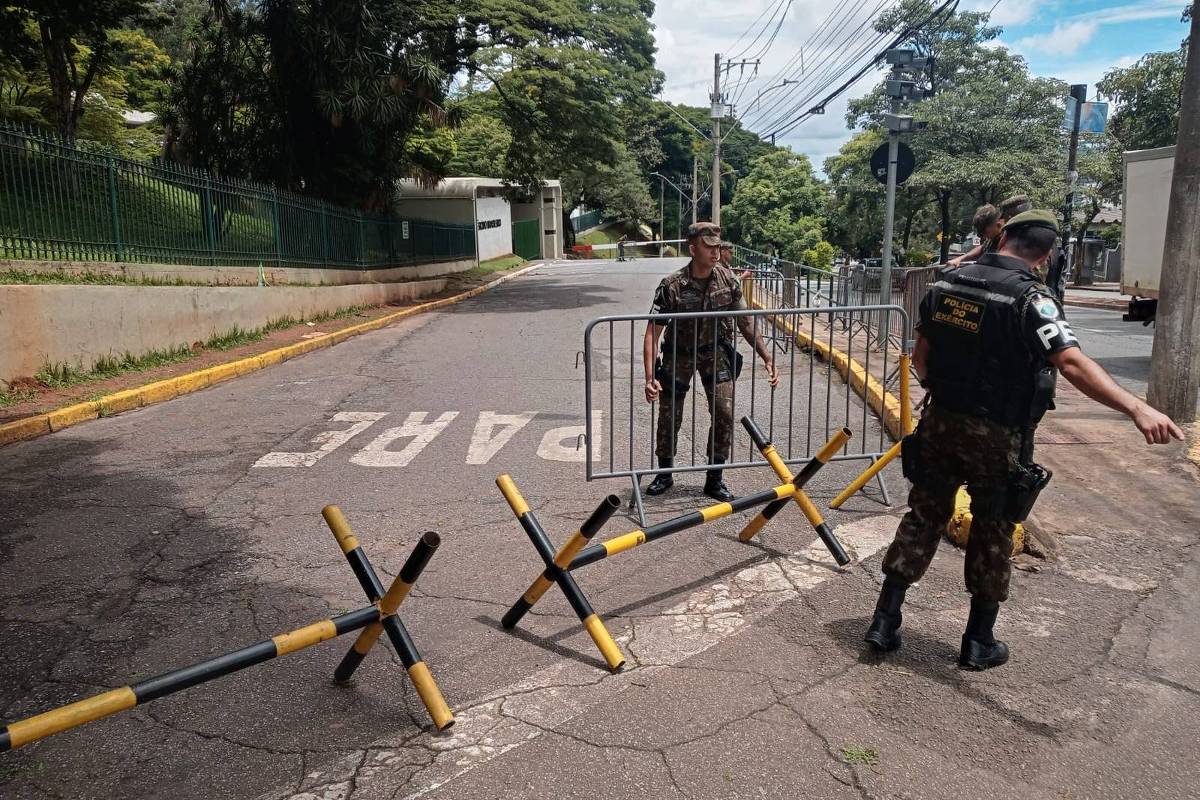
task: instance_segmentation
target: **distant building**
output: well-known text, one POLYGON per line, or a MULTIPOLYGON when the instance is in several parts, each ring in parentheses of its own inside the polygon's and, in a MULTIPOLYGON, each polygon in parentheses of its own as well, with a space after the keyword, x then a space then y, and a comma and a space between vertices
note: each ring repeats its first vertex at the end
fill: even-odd
POLYGON ((449 177, 430 188, 410 179, 398 182, 394 205, 397 214, 404 218, 473 225, 476 235, 476 251, 480 262, 513 253, 528 259, 548 259, 561 257, 563 252, 562 211, 562 193, 559 181, 546 181, 536 196, 510 200, 518 191, 498 179, 474 177, 449 177))

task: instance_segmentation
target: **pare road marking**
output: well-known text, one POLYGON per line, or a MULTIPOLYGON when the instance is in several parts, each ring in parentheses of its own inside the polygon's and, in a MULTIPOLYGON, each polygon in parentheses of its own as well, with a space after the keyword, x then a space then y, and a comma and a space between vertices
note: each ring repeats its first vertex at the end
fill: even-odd
MULTIPOLYGON (((386 429, 350 457, 349 462, 354 465, 375 468, 405 468, 459 417, 459 411, 447 411, 428 421, 431 412, 416 411, 408 414, 402 425, 386 429), (406 441, 402 448, 394 447, 397 441, 406 441)), ((387 416, 388 412, 337 412, 331 419, 331 423, 353 423, 347 428, 335 428, 318 433, 310 442, 319 446, 316 450, 305 452, 280 451, 266 454, 253 463, 252 468, 309 468, 387 416)), ((507 414, 494 411, 483 411, 478 414, 466 455, 467 465, 486 465, 536 417, 538 412, 507 414)), ((553 428, 545 432, 536 450, 537 456, 545 460, 564 462, 584 462, 587 450, 581 444, 586 431, 584 424, 553 428)), ((592 450, 593 461, 600 461, 602 450, 602 412, 592 411, 593 435, 596 443, 592 450)))

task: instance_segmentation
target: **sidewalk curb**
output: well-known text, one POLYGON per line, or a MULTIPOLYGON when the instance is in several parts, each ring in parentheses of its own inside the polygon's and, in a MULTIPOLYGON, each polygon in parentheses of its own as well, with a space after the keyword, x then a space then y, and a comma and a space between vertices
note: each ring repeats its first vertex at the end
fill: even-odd
POLYGON ((1064 299, 1063 304, 1067 306, 1094 309, 1114 311, 1122 311, 1127 309, 1128 304, 1126 303, 1096 300, 1086 300, 1064 299))
POLYGON ((96 400, 79 403, 0 425, 0 446, 35 438, 103 416, 108 416, 166 401, 236 377, 255 372, 315 350, 327 348, 360 334, 376 330, 408 317, 445 307, 479 295, 501 284, 544 266, 543 262, 534 264, 457 295, 425 303, 307 340, 252 356, 103 396, 96 400))

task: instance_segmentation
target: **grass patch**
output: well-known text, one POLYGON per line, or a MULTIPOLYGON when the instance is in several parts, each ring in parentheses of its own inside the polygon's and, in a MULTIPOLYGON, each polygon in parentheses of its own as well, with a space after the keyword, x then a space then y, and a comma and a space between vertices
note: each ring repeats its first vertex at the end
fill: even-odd
POLYGON ((519 256, 511 254, 481 262, 478 266, 459 274, 474 277, 483 277, 498 272, 507 270, 520 265, 526 263, 526 260, 519 256))
POLYGON ((576 237, 576 244, 591 245, 615 243, 619 240, 622 234, 619 226, 610 226, 591 231, 576 237))
POLYGON ((841 748, 841 755, 843 760, 848 764, 857 765, 874 766, 878 764, 879 760, 879 753, 873 748, 867 748, 851 745, 843 745, 841 748))
POLYGON ((140 356, 134 356, 128 353, 116 358, 102 357, 94 363, 91 369, 85 369, 69 364, 46 364, 34 375, 35 379, 45 386, 52 389, 62 389, 111 378, 132 372, 148 370, 188 360, 195 355, 191 348, 184 346, 169 349, 152 351, 140 356))
MULTIPOLYGON (((319 324, 360 314, 368 307, 354 306, 304 319, 287 316, 273 320, 261 328, 246 330, 236 326, 230 330, 212 337, 196 349, 185 346, 153 351, 136 357, 128 353, 116 358, 104 357, 95 362, 89 370, 69 364, 45 364, 34 376, 35 381, 43 387, 51 389, 66 389, 135 372, 141 372, 190 360, 204 350, 225 351, 262 340, 267 334, 306 322, 319 324)), ((23 387, 0 392, 0 407, 5 407, 36 397, 37 391, 23 387)), ((98 393, 88 398, 95 400, 103 395, 98 393)))
POLYGON ((0 391, 0 408, 5 408, 32 399, 37 396, 37 391, 28 388, 21 387, 0 391))
POLYGON ((75 272, 61 271, 47 272, 10 269, 0 271, 0 284, 48 285, 55 284, 90 285, 174 286, 207 286, 211 284, 197 281, 188 281, 182 278, 160 278, 148 276, 129 277, 122 275, 91 271, 75 272))

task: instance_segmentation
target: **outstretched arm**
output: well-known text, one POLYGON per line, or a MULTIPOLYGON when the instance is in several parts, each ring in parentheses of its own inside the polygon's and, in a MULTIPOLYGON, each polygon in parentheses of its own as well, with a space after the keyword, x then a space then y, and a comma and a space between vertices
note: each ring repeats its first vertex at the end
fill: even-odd
POLYGON ((735 319, 740 332, 745 339, 754 349, 766 366, 768 379, 771 386, 775 387, 778 383, 779 377, 777 369, 774 363, 772 352, 764 342, 751 317, 742 316, 735 319))
POLYGON ((658 341, 665 327, 648 322, 645 330, 643 349, 644 373, 646 377, 645 388, 645 395, 648 403, 654 402, 662 388, 655 376, 654 364, 658 341))
POLYGON ((1103 368, 1077 348, 1071 348, 1052 354, 1049 359, 1069 382, 1090 398, 1126 415, 1130 418, 1149 444, 1167 444, 1172 437, 1179 440, 1184 438, 1182 430, 1169 418, 1119 386, 1103 368))

